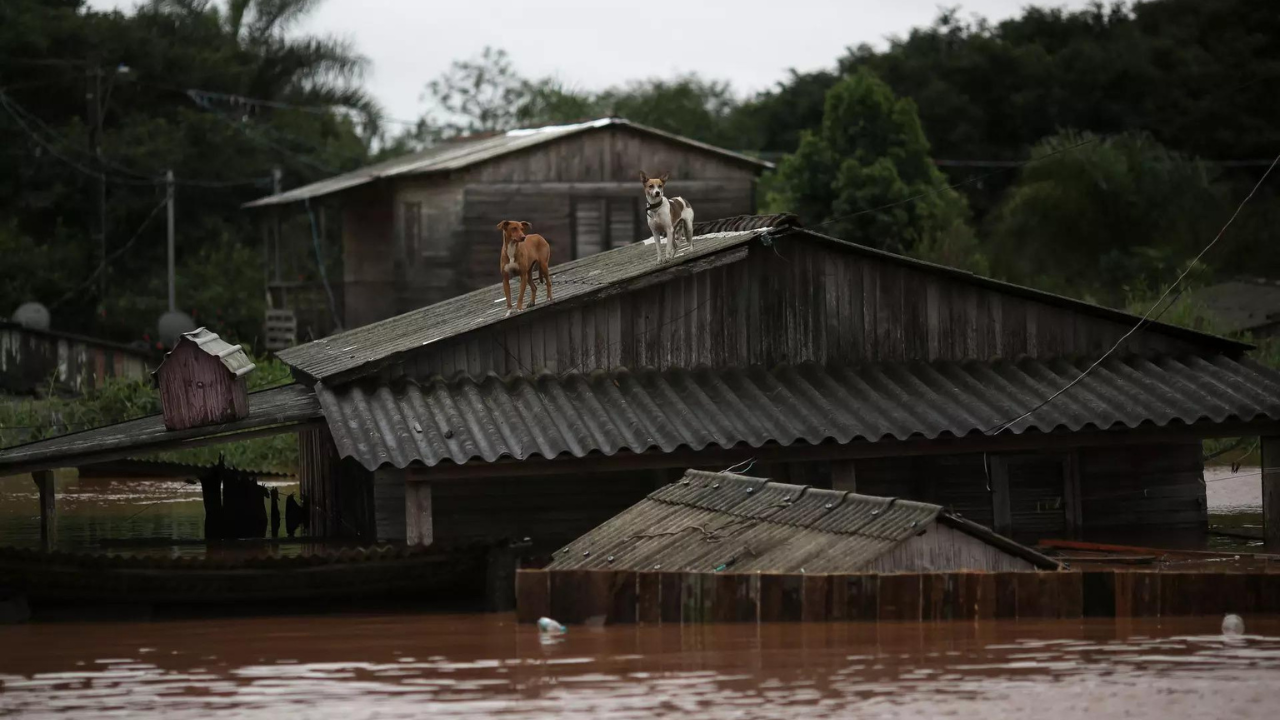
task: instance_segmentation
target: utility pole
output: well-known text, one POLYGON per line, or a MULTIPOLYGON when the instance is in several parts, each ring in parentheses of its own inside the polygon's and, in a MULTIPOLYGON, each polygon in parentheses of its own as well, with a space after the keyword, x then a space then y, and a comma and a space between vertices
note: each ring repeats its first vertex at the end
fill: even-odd
POLYGON ((166 171, 167 234, 168 303, 168 308, 171 313, 176 311, 175 253, 175 189, 174 174, 171 169, 166 171))
POLYGON ((86 70, 92 76, 86 79, 93 84, 87 94, 90 119, 90 148, 98 164, 98 172, 96 233, 100 251, 99 284, 100 302, 105 303, 107 284, 106 264, 107 260, 106 195, 106 182, 104 166, 102 159, 103 108, 102 103, 102 68, 95 63, 86 70))

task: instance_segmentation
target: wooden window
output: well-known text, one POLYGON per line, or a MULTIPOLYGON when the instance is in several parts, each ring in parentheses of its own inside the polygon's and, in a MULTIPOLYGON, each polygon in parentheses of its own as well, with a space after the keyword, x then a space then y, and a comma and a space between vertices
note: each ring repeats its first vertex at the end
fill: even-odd
POLYGON ((415 264, 422 238, 422 204, 418 202, 403 202, 402 206, 401 219, 401 228, 404 257, 409 266, 415 264))
POLYGON ((606 249, 606 218, 605 201, 601 198, 573 198, 573 258, 581 258, 596 254, 606 249))
POLYGON ((635 242, 641 238, 640 230, 643 224, 638 220, 638 199, 627 197, 614 197, 607 200, 608 218, 609 248, 621 247, 635 242))

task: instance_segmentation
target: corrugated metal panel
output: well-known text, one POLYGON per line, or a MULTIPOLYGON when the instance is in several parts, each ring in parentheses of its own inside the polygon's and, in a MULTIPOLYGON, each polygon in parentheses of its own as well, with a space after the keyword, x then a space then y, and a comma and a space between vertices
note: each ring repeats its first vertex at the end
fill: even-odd
MULTIPOLYGON (((355 383, 335 389, 317 385, 317 391, 339 451, 371 469, 387 464, 402 468, 417 460, 431 466, 447 460, 456 463, 598 453, 610 456, 623 449, 638 453, 715 446, 840 442, 960 436, 987 431, 1023 413, 1083 372, 1085 360, 1026 360, 989 363, 902 363, 860 367, 782 366, 775 368, 597 373, 582 375, 473 379, 397 385, 355 383)), ((1216 356, 1209 358, 1111 358, 1063 395, 1010 428, 1010 432, 1098 429, 1206 421, 1280 419, 1280 374, 1255 363, 1216 356)))
POLYGON ((623 126, 764 169, 771 169, 774 164, 743 154, 734 152, 618 118, 603 118, 576 124, 514 130, 495 135, 460 139, 438 145, 420 152, 389 160, 282 193, 247 203, 244 207, 258 207, 291 203, 334 193, 384 178, 458 170, 525 149, 597 128, 623 126))
POLYGON ((694 223, 695 235, 710 233, 729 232, 739 232, 767 228, 800 227, 800 220, 796 215, 789 213, 781 213, 769 215, 741 215, 694 223))
MULTIPOLYGON (((500 282, 488 287, 391 318, 306 344, 280 351, 277 355, 283 362, 313 378, 323 379, 382 361, 398 353, 417 349, 437 341, 500 322, 508 316, 500 282)), ((547 307, 598 292, 610 286, 694 261, 734 247, 765 231, 755 231, 696 236, 693 249, 671 262, 656 265, 653 249, 638 243, 551 267, 551 278, 554 300, 526 308, 525 313, 539 312, 547 307)))
MULTIPOLYGON (((941 508, 937 505, 805 487, 728 474, 689 471, 680 482, 658 489, 643 500, 556 553, 548 570, 587 569, 706 571, 731 568, 736 572, 854 572, 940 519, 941 508)), ((1054 562, 1002 538, 994 542, 988 530, 972 535, 1044 567, 1057 567, 1054 562)), ((959 523, 952 526, 969 533, 970 524, 959 523)))
POLYGON ((51 467, 74 467, 88 463, 174 448, 191 439, 242 432, 274 426, 292 426, 321 418, 319 402, 310 388, 295 384, 249 394, 250 416, 236 422, 175 431, 167 431, 162 415, 155 415, 13 447, 0 451, 0 476, 51 467))
POLYGON ((182 334, 182 338, 193 342, 202 351, 209 355, 218 359, 224 367, 236 377, 240 377, 249 373, 256 367, 241 345, 233 345, 220 338, 216 333, 201 327, 196 330, 182 334))

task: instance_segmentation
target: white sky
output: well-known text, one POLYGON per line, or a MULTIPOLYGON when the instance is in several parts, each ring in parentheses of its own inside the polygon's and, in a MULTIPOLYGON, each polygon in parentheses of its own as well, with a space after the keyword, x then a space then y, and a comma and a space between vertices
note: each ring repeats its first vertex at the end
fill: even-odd
MULTIPOLYGON (((740 94, 765 89, 785 77, 789 67, 803 71, 831 67, 847 47, 865 42, 882 47, 887 37, 906 34, 912 27, 930 24, 943 6, 961 4, 963 15, 979 14, 995 21, 1018 14, 1026 4, 1083 7, 1089 0, 1050 0, 1033 4, 1024 0, 968 0, 964 3, 929 0, 676 0, 666 2, 596 0, 327 0, 303 27, 306 32, 337 35, 351 40, 373 62, 367 85, 392 118, 414 119, 427 109, 421 97, 424 84, 446 70, 453 60, 474 57, 487 45, 507 50, 520 74, 530 77, 555 76, 573 86, 596 89, 630 80, 695 71, 710 79, 728 80, 740 94)), ((88 0, 96 8, 130 8, 139 0, 88 0)))

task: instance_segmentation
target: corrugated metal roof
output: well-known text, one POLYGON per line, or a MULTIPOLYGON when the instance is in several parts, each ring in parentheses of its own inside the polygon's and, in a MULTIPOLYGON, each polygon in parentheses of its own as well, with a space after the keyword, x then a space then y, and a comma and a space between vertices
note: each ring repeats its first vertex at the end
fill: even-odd
MULTIPOLYGON (((775 241, 813 241, 831 244, 850 252, 954 277, 959 280, 1078 312, 1135 325, 1141 319, 1128 313, 930 263, 829 237, 793 226, 790 215, 744 216, 731 219, 740 226, 760 225, 759 229, 696 235, 692 249, 663 264, 656 263, 653 248, 640 242, 551 267, 551 274, 555 299, 524 310, 533 313, 557 303, 580 298, 613 286, 696 261, 716 262, 707 258, 717 253, 745 253, 745 246, 751 239, 769 232, 775 241)), ((280 351, 278 357, 302 375, 316 379, 343 379, 371 373, 400 354, 501 321, 505 318, 505 300, 499 282, 485 288, 333 336, 280 351)), ((1189 340, 1219 352, 1240 352, 1252 348, 1247 344, 1159 322, 1148 322, 1143 329, 1189 340)))
POLYGON ((769 228, 800 227, 801 223, 796 215, 789 213, 779 213, 768 215, 739 215, 707 221, 695 222, 694 227, 695 236, 709 233, 736 232, 769 228))
MULTIPOLYGON (((598 372, 584 375, 442 380, 423 384, 354 383, 333 389, 317 384, 317 392, 339 451, 371 469, 384 465, 492 462, 501 459, 655 451, 778 444, 924 439, 986 432, 1021 414, 1081 374, 1085 360, 1010 361, 877 364, 858 367, 806 365, 765 368, 598 372)), ((1110 358, 1068 392, 1010 428, 1009 432, 1128 428, 1209 421, 1280 419, 1280 373, 1250 362, 1215 356, 1208 358, 1110 358)))
MULTIPOLYGON (((209 355, 218 359, 224 367, 236 377, 242 377, 255 369, 255 365, 240 344, 233 345, 220 338, 216 333, 202 327, 192 331, 183 333, 179 341, 179 345, 183 340, 192 342, 202 351, 209 355)), ((152 375, 158 377, 160 370, 168 359, 171 352, 166 354, 159 368, 152 375)))
POLYGON ((180 447, 185 441, 224 434, 239 433, 275 426, 292 426, 321 418, 320 406, 311 388, 294 384, 249 394, 250 416, 234 422, 175 431, 167 431, 162 415, 155 415, 30 443, 0 450, 0 476, 23 473, 38 469, 74 467, 84 464, 180 447))
POLYGON ((1245 332, 1280 322, 1280 282, 1258 278, 1241 278, 1187 292, 1186 302, 1199 306, 1229 332, 1245 332))
MULTIPOLYGON (((297 371, 313 378, 322 379, 359 369, 366 372, 396 354, 418 349, 431 343, 502 321, 508 316, 501 282, 454 298, 326 338, 280 351, 278 357, 297 371)), ((526 306, 525 313, 538 312, 549 306, 585 296, 617 284, 694 261, 737 246, 766 230, 696 236, 692 248, 672 261, 658 265, 652 247, 637 243, 550 267, 554 301, 542 299, 535 307, 526 306)))
MULTIPOLYGON (((654 491, 648 497, 557 552, 547 570, 594 569, 683 571, 786 572, 827 573, 856 571, 938 521, 951 519, 938 505, 779 483, 731 474, 688 471, 680 481, 654 491)), ((1045 568, 1059 568, 1058 563, 986 530, 974 536, 1045 568)), ((971 522, 952 526, 966 532, 975 527, 971 522)))
POLYGON ((625 127, 660 137, 763 169, 773 168, 772 163, 619 118, 602 118, 574 124, 512 130, 501 134, 459 139, 434 146, 425 150, 375 164, 302 187, 247 203, 246 208, 285 204, 327 195, 381 179, 407 175, 416 175, 462 169, 518 151, 587 131, 607 127, 625 127))

